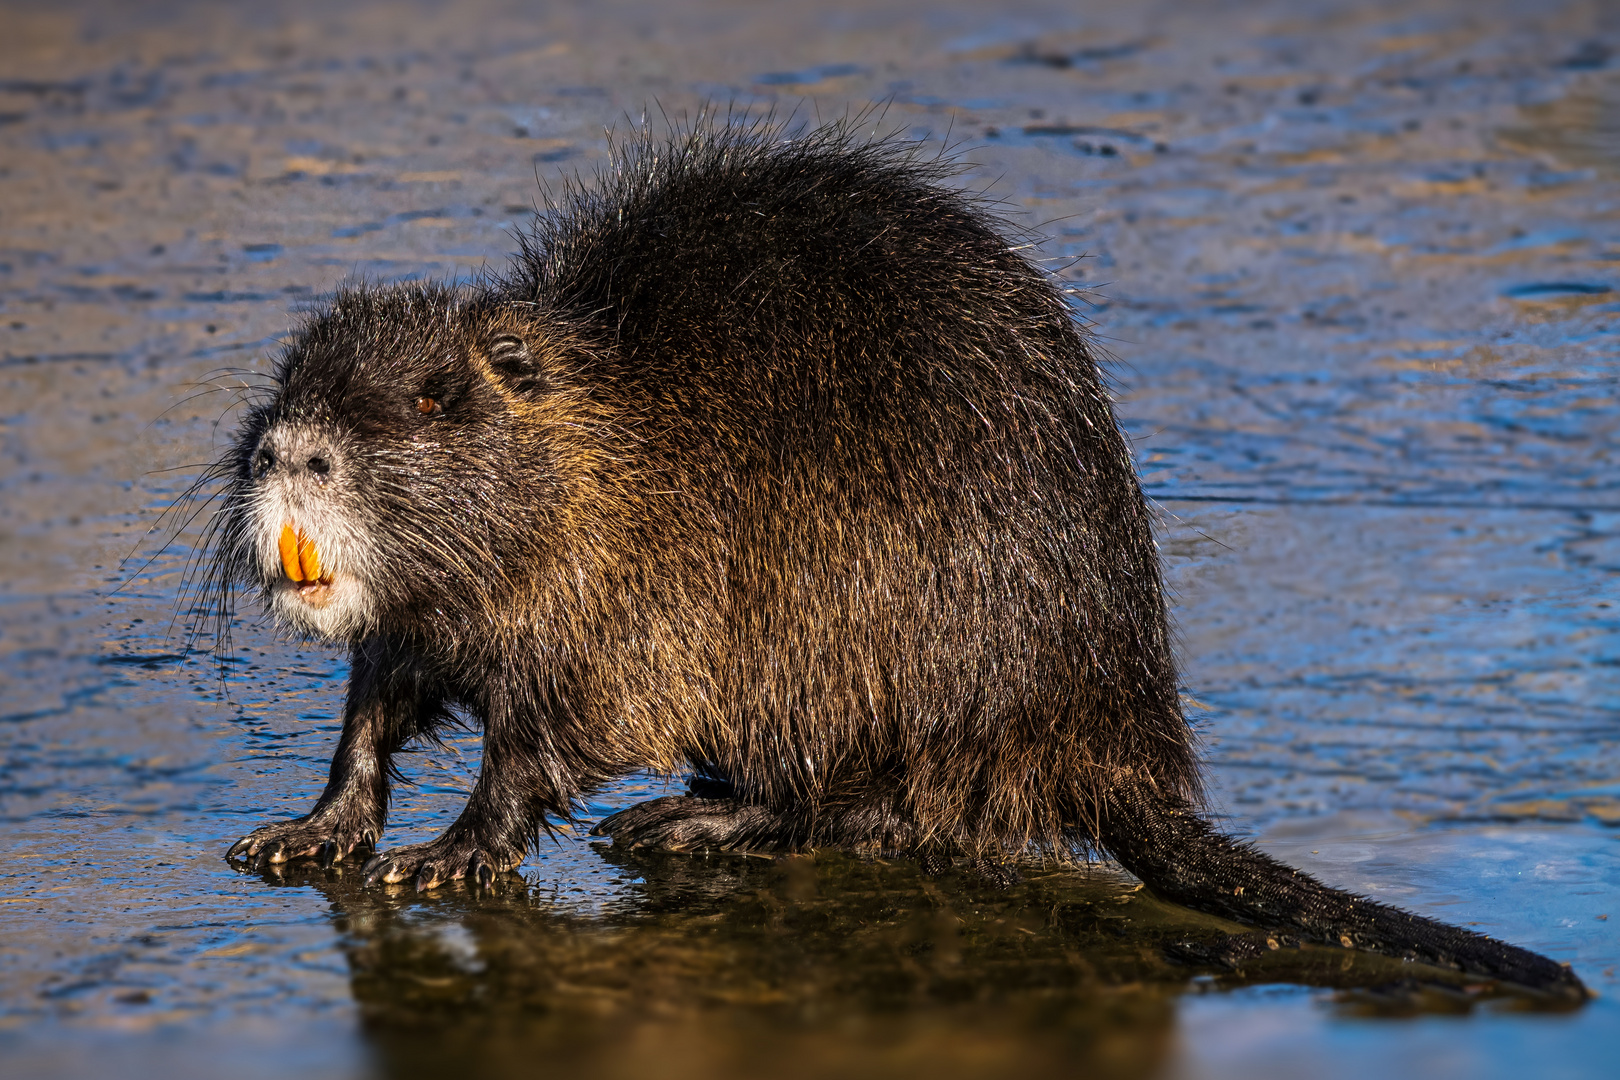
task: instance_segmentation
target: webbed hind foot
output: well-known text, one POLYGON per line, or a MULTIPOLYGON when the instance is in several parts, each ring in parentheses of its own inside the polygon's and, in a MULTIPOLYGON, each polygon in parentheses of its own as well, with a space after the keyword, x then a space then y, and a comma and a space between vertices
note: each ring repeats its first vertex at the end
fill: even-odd
POLYGON ((781 819, 766 808, 727 798, 704 798, 692 794, 659 798, 633 805, 602 820, 591 831, 591 835, 611 837, 617 845, 681 852, 725 851, 787 851, 801 846, 781 819))

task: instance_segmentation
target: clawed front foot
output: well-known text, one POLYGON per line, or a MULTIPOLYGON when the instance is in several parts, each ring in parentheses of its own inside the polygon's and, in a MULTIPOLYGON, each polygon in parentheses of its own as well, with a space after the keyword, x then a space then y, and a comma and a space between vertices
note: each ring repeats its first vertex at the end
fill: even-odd
POLYGON ((257 868, 306 857, 316 857, 323 867, 330 867, 357 850, 371 852, 381 832, 380 823, 348 821, 311 814, 300 818, 264 826, 237 841, 225 854, 228 860, 244 860, 257 868))
POLYGON ((413 878, 416 890, 424 891, 443 883, 464 878, 478 888, 491 888, 497 875, 514 869, 522 857, 504 859, 483 848, 470 836, 452 836, 447 834, 429 843, 398 848, 374 855, 362 868, 364 886, 399 883, 413 878))

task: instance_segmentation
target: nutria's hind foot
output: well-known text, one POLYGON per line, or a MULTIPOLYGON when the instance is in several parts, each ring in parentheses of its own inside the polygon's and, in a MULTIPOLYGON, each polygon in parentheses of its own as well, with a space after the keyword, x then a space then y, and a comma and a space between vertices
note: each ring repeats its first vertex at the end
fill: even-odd
POLYGON ((521 858, 504 860, 485 850, 469 835, 448 833, 428 843, 397 848, 375 855, 362 866, 362 882, 365 887, 397 883, 412 879, 416 891, 425 891, 447 882, 465 879, 471 887, 491 889, 499 876, 514 868, 521 858))
POLYGON ((381 823, 365 820, 359 815, 344 817, 314 813, 300 818, 264 826, 237 841, 226 853, 227 861, 245 860, 253 869, 262 870, 269 866, 303 858, 314 857, 327 869, 356 851, 370 854, 381 832, 381 823))
POLYGON ((784 851, 800 846, 788 825, 765 808, 731 799, 683 795, 660 798, 633 805, 602 820, 591 831, 591 835, 611 837, 617 845, 681 852, 723 851, 784 851))

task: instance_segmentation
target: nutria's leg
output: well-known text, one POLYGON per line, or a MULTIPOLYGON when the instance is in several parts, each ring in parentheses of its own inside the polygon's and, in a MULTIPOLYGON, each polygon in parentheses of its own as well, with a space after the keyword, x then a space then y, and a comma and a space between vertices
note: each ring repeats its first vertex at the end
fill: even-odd
POLYGON ((261 866, 313 855, 328 867, 357 849, 373 849, 385 825, 388 800, 390 759, 407 741, 447 720, 441 695, 429 685, 409 652, 395 644, 372 638, 354 648, 342 733, 330 767, 329 782, 309 815, 264 826, 236 842, 227 853, 227 859, 245 858, 261 866))
POLYGON ((547 813, 566 814, 572 792, 567 768, 537 745, 535 723, 516 718, 502 695, 490 700, 484 719, 484 751, 479 777, 462 813, 446 832, 431 842, 391 849, 373 856, 362 868, 364 885, 390 884, 412 879, 417 890, 427 890, 443 882, 465 878, 481 887, 489 887, 497 874, 516 869, 537 836, 547 813))

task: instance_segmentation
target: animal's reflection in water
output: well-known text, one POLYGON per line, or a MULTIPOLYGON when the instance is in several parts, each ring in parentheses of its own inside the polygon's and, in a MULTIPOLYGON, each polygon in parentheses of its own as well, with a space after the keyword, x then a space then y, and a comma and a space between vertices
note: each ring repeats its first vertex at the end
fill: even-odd
POLYGON ((1132 1076, 1158 1073, 1171 1052, 1177 997, 1189 991, 1272 981, 1339 989, 1341 1007, 1390 1011, 1467 1009, 1484 995, 1454 974, 1347 950, 1283 948, 1234 966, 1197 959, 1235 927, 1157 901, 1107 871, 1030 873, 1023 884, 1002 892, 967 874, 928 878, 911 862, 887 863, 837 855, 780 859, 674 856, 606 848, 600 856, 620 881, 613 899, 588 916, 544 887, 509 882, 493 894, 453 887, 422 895, 407 887, 363 890, 357 874, 293 864, 264 874, 267 883, 313 887, 329 900, 351 971, 354 994, 386 1075, 545 1065, 577 1067, 594 1076, 891 1074, 924 1070, 939 1077, 1004 1070, 1132 1076))

